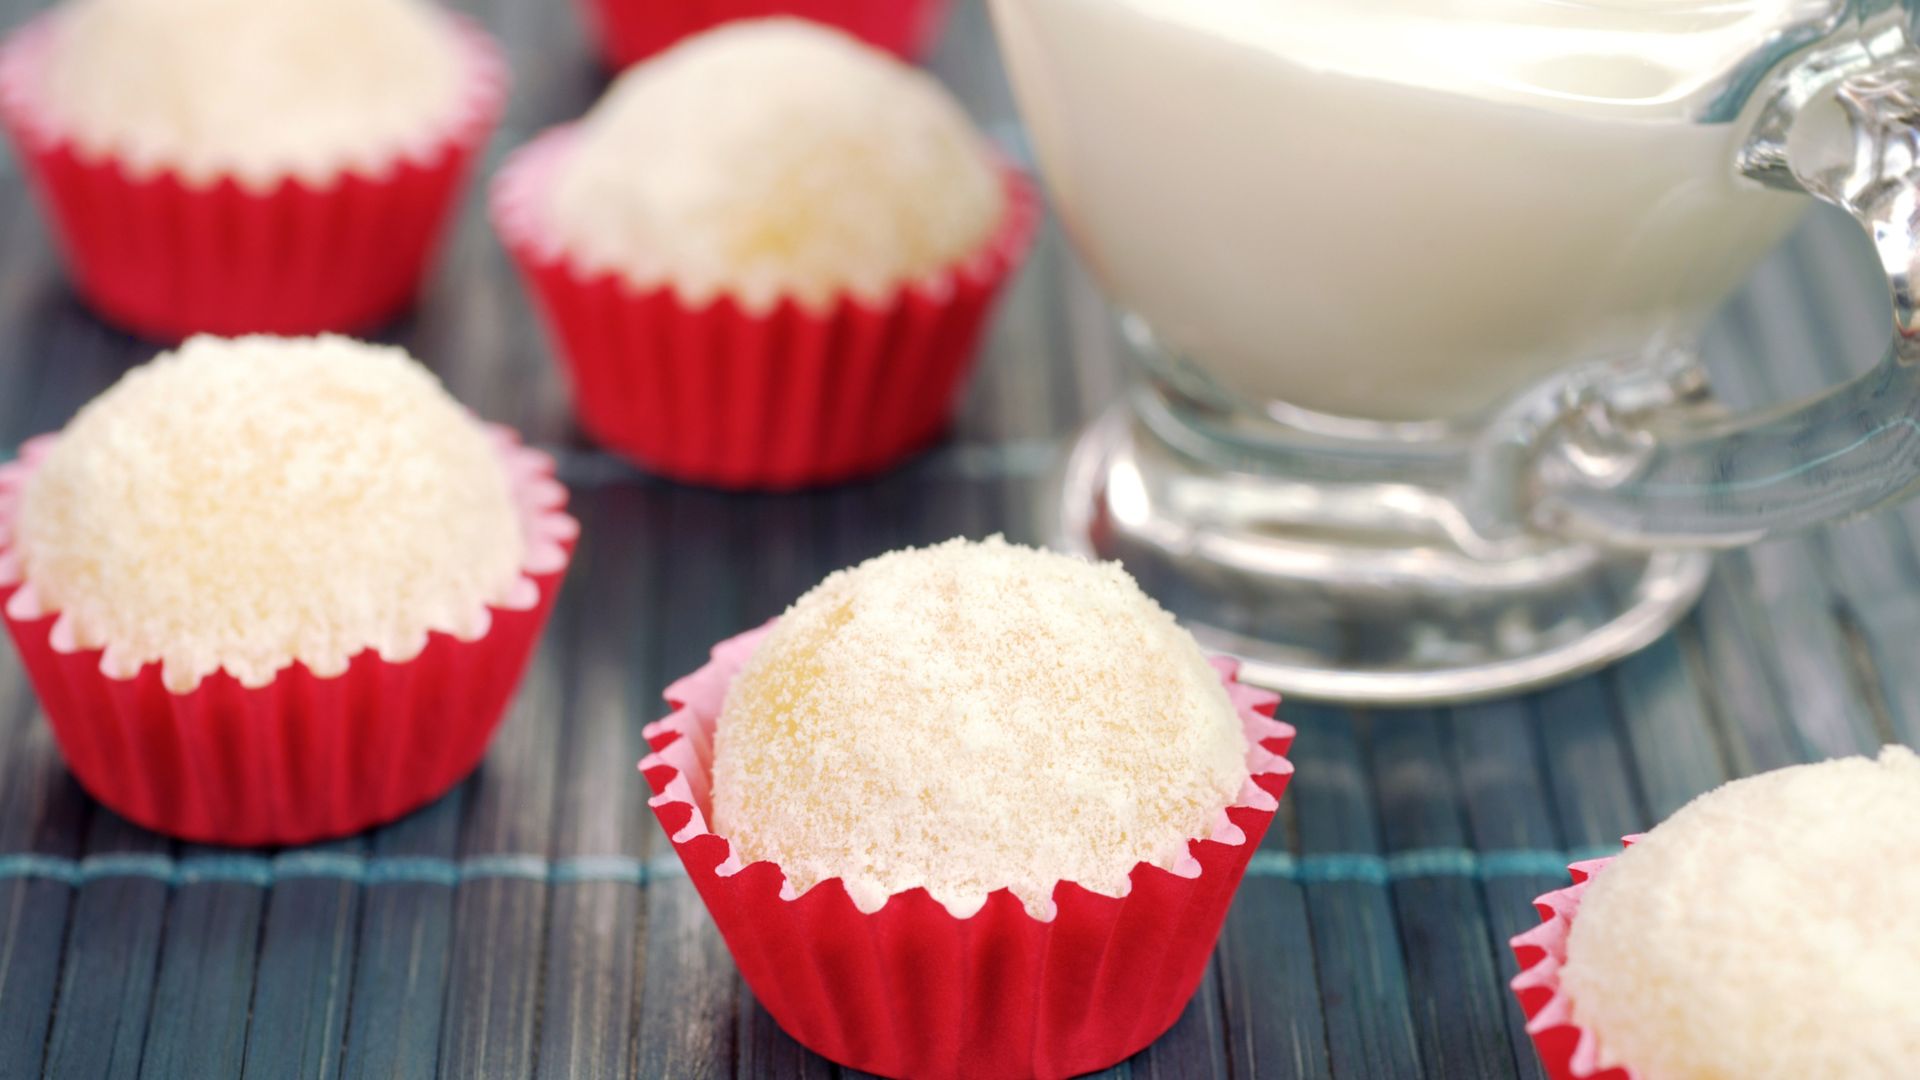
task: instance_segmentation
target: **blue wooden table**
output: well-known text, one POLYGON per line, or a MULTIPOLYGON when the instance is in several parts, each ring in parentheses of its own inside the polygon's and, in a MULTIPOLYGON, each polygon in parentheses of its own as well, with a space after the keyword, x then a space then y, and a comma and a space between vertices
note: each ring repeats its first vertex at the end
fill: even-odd
MULTIPOLYGON (((558 452, 585 535, 543 648, 486 764, 454 793, 408 819, 360 837, 300 850, 233 851, 179 844, 132 827, 86 797, 64 770, 11 650, 0 650, 0 1078, 831 1076, 839 1071, 786 1039, 745 989, 649 812, 636 763, 665 682, 699 664, 709 643, 766 619, 827 572, 893 547, 998 531, 1035 542, 1061 441, 1117 388, 1113 344, 1101 304, 1051 229, 1003 309, 952 441, 873 483, 793 497, 731 497, 656 482, 590 449, 573 430, 543 339, 472 198, 457 238, 420 311, 387 334, 430 364, 462 400, 558 452)), ((1114 1075, 1217 1077, 1538 1077, 1510 995, 1507 938, 1534 921, 1529 899, 1565 881, 1564 864, 1645 827, 1702 790, 1738 774, 1920 738, 1920 571, 1913 509, 1724 558, 1701 608, 1678 632, 1612 670, 1525 698, 1450 710, 1369 713, 1290 702, 1298 775, 1238 897, 1211 972, 1177 1028, 1114 1075)), ((1740 404, 1802 393, 1876 360, 1887 319, 1879 281, 1846 223, 1815 217, 1770 261, 1715 326, 1710 349, 1721 394, 1740 404)), ((0 177, 0 450, 64 423, 76 408, 156 350, 95 322, 64 285, 12 163, 0 177)), ((519 84, 490 162, 543 126, 578 114, 603 85, 571 12, 554 0, 473 0, 466 5, 509 43, 519 84)), ((962 4, 932 65, 1015 155, 1023 148, 979 4, 962 4)), ((38 4, 0 0, 8 26, 38 4)))

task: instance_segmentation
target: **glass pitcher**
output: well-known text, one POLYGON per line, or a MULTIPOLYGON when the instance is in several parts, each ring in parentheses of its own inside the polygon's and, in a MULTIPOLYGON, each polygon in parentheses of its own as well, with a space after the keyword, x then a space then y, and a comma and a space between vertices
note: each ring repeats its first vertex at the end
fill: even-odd
POLYGON ((997 29, 1036 153, 1074 245, 1112 299, 1144 377, 1081 437, 1066 463, 1057 537, 1067 548, 1122 561, 1210 647, 1243 656, 1251 679, 1314 698, 1380 703, 1457 701, 1512 691, 1591 669, 1651 642, 1685 614, 1706 584, 1710 550, 1857 514, 1909 495, 1920 482, 1920 331, 1911 281, 1920 250, 1920 55, 1913 38, 1918 0, 990 0, 997 29), (1809 205, 1808 195, 1843 208, 1866 229, 1885 268, 1896 310, 1892 346, 1878 368, 1815 399, 1754 415, 1727 415, 1708 395, 1694 343, 1707 317, 1809 205))

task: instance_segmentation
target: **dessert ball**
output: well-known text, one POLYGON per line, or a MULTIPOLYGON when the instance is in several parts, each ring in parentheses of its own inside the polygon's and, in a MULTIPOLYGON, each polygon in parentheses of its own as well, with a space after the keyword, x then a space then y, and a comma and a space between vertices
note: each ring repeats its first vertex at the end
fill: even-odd
POLYGON ((1219 677, 1191 638, 1118 567, 1008 544, 997 538, 890 553, 828 578, 790 607, 732 683, 718 722, 713 767, 713 826, 743 862, 772 860, 799 892, 838 877, 862 911, 878 910, 892 894, 921 887, 962 918, 978 909, 994 889, 1009 888, 1037 917, 1050 917, 1054 886, 1066 880, 1105 895, 1125 895, 1136 864, 1173 867, 1191 839, 1207 837, 1248 779, 1246 737, 1219 677))
POLYGON ((291 175, 318 184, 352 165, 373 168, 450 122, 460 106, 464 82, 463 57, 450 20, 425 0, 70 0, 59 12, 56 33, 44 65, 42 95, 47 111, 81 146, 100 156, 112 154, 142 170, 172 169, 201 183, 229 173, 259 187, 291 175))
POLYGON ((616 271, 643 288, 670 284, 693 303, 726 293, 754 310, 788 297, 817 308, 846 293, 870 299, 969 256, 989 238, 1003 213, 1005 193, 996 164, 960 108, 933 79, 838 31, 790 18, 737 22, 695 37, 624 74, 580 126, 577 146, 551 190, 552 226, 567 250, 588 269, 616 271))
POLYGON ((83 646, 104 648, 107 674, 128 677, 149 661, 161 663, 167 687, 184 692, 219 668, 249 687, 263 685, 295 660, 323 676, 340 673, 364 649, 398 662, 419 654, 431 630, 478 638, 520 577, 525 542, 501 457, 481 425, 404 351, 338 339, 200 338, 132 372, 78 413, 26 484, 18 514, 16 549, 43 607, 61 612, 83 646))
POLYGON ((1573 1005, 1575 1022, 1594 1033, 1606 1065, 1625 1065, 1646 1080, 1734 1077, 1889 1077, 1909 1074, 1920 1060, 1920 922, 1914 911, 1920 880, 1920 758, 1905 748, 1889 747, 1875 760, 1856 758, 1790 768, 1732 782, 1687 805, 1591 878, 1572 923, 1560 984, 1573 1005))

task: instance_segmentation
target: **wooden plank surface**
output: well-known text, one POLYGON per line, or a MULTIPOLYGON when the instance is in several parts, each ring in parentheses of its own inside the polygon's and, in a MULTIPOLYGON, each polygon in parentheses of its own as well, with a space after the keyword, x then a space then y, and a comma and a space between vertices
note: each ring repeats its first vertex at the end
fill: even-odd
POLYGON ((1342 1077, 1402 1077, 1420 1073, 1421 1065, 1404 958, 1380 846, 1377 813, 1354 714, 1346 709, 1298 704, 1287 711, 1299 733, 1291 755, 1297 771, 1288 793, 1298 820, 1299 875, 1304 884, 1333 1074, 1342 1077))
POLYGON ((76 866, 92 806, 59 764, 49 731, 37 719, 16 662, 10 653, 0 664, 0 719, 7 725, 0 733, 0 860, 10 857, 18 872, 0 880, 0 1080, 40 1076, 69 926, 73 887, 57 874, 36 873, 42 867, 58 872, 76 866))
POLYGON ((1438 712, 1427 710, 1377 716, 1371 726, 1371 784, 1378 802, 1388 866, 1396 869, 1391 893, 1407 969, 1414 1027, 1425 1068, 1438 1076, 1513 1077, 1515 1055, 1506 1042, 1504 996, 1497 961, 1505 939, 1496 940, 1489 929, 1473 862, 1452 856, 1470 849, 1454 765, 1444 743, 1447 722, 1438 712))
MULTIPOLYGON (((481 770, 440 801, 385 829, 313 849, 237 852, 175 844, 129 825, 90 801, 65 771, 10 650, 0 650, 0 1080, 52 1077, 853 1077, 797 1046, 751 997, 651 817, 634 763, 666 682, 700 663, 712 642, 765 621, 825 573, 894 547, 964 535, 1040 540, 1063 441, 1120 386, 1106 310, 1053 225, 1001 309, 952 440, 889 476, 797 497, 726 496, 654 481, 593 450, 574 429, 541 332, 483 219, 477 189, 420 309, 380 335, 419 354, 464 401, 557 453, 587 532, 534 670, 481 770)), ((1537 695, 1453 710, 1367 713, 1289 702, 1299 775, 1243 885, 1200 991, 1167 1037, 1109 1077, 1539 1077, 1505 983, 1514 968, 1503 942, 1533 921, 1529 899, 1562 882, 1567 858, 1609 849, 1717 782, 1755 770, 1920 737, 1920 670, 1907 655, 1920 623, 1920 508, 1912 508, 1722 559, 1702 608, 1675 634, 1615 668, 1537 695)), ((1724 397, 1751 404, 1803 393, 1871 364, 1882 345, 1887 305, 1862 244, 1843 221, 1815 216, 1768 262, 1714 325, 1707 354, 1724 397)), ((0 158, 0 452, 65 422, 76 408, 156 349, 98 324, 65 286, 16 167, 0 158)), ((464 0, 509 46, 517 92, 482 172, 537 129, 575 115, 605 86, 569 7, 528 0, 464 0)), ((978 2, 961 3, 931 64, 1012 156, 1027 153, 978 2)), ((40 4, 0 0, 8 25, 40 4)))
MULTIPOLYGON (((1498 855, 1481 857, 1480 885, 1483 891, 1488 930, 1496 945, 1496 963, 1502 984, 1518 973, 1511 951, 1499 946, 1537 921, 1531 907, 1532 899, 1562 884, 1564 872, 1557 857, 1563 844, 1550 804, 1542 768, 1538 724, 1527 702, 1514 700, 1453 710, 1448 718, 1445 759, 1456 781, 1469 848, 1498 855)), ((1544 1075, 1524 1030, 1525 1018, 1514 999, 1503 994, 1500 1002, 1516 1075, 1533 1080, 1544 1075)))
MULTIPOLYGON (((155 985, 170 882, 145 875, 105 875, 78 883, 71 901, 71 926, 63 962, 60 993, 47 1041, 45 1075, 52 1077, 105 1077, 131 1080, 140 1072, 155 985)), ((125 859, 130 866, 172 855, 172 842, 133 826, 104 808, 95 808, 84 848, 88 859, 125 859)))
POLYGON ((362 890, 356 867, 364 863, 365 839, 351 838, 290 853, 275 861, 276 876, 265 909, 242 1073, 249 1077, 294 1077, 323 1080, 337 1075, 343 1052, 345 1023, 351 1000, 353 958, 357 944, 362 890))
MULTIPOLYGON (((239 870, 233 875, 218 873, 196 878, 181 874, 170 899, 161 947, 160 962, 140 1073, 141 1078, 241 1076, 262 919, 267 900, 268 877, 242 877, 239 870)), ((218 850, 189 846, 182 849, 183 856, 223 869, 237 869, 230 856, 218 850)))
POLYGON ((437 1067, 447 979, 453 944, 453 903, 460 824, 471 780, 420 813, 379 831, 369 846, 381 865, 422 870, 411 878, 382 880, 370 874, 363 889, 361 923, 356 949, 344 1051, 344 1076, 429 1080, 437 1067))

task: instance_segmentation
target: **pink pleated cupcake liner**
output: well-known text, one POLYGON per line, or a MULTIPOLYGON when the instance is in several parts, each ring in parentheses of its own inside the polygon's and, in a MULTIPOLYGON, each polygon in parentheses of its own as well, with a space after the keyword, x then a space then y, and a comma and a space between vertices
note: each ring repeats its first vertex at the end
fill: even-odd
POLYGON ((922 55, 930 46, 948 11, 948 0, 581 0, 583 13, 606 63, 617 70, 658 52, 691 35, 732 20, 785 15, 799 17, 839 28, 910 61, 922 55))
POLYGON ((645 729, 654 752, 640 764, 656 795, 650 802, 751 989, 777 1022, 803 1045, 841 1064, 887 1076, 995 1078, 1070 1076, 1110 1066, 1147 1046, 1176 1022, 1202 976, 1234 892, 1275 811, 1293 768, 1284 758, 1294 729, 1271 718, 1277 696, 1236 682, 1234 662, 1213 661, 1247 732, 1250 779, 1207 837, 1190 840, 1188 856, 1171 871, 1144 864, 1134 868, 1126 897, 1102 896, 1065 881, 1056 887, 1052 920, 1037 919, 1005 888, 992 894, 978 913, 959 919, 920 888, 892 896, 878 912, 861 913, 839 880, 828 880, 796 896, 779 867, 765 861, 742 866, 726 839, 709 831, 712 738, 726 690, 763 635, 764 628, 716 645, 710 663, 668 689, 673 714, 645 729))
POLYGON ((60 20, 57 10, 27 23, 0 45, 0 118, 48 216, 70 275, 85 300, 109 321, 145 337, 170 342, 201 332, 229 335, 260 332, 290 335, 373 329, 411 306, 423 282, 472 163, 488 139, 507 97, 508 73, 502 52, 478 26, 456 17, 451 26, 465 60, 467 85, 458 111, 442 126, 399 148, 377 168, 348 167, 323 186, 291 176, 259 191, 230 176, 198 184, 169 168, 141 169, 117 154, 100 155, 83 148, 42 101, 42 72, 60 20))
POLYGON ((225 671, 216 671, 188 693, 167 689, 159 663, 147 663, 129 678, 107 674, 106 650, 80 648, 70 622, 40 601, 13 546, 13 524, 27 480, 53 446, 54 436, 29 442, 18 460, 0 467, 0 609, 67 763, 86 791, 121 815, 144 827, 188 840, 235 845, 293 844, 346 835, 396 818, 446 792, 478 764, 541 634, 578 535, 578 524, 564 512, 567 497, 546 454, 521 446, 511 430, 494 427, 491 432, 510 481, 528 548, 521 577, 505 602, 490 608, 486 631, 470 641, 434 631, 418 656, 398 663, 364 650, 337 676, 321 677, 295 662, 263 687, 247 688, 225 671))
POLYGON ((784 490, 833 483, 885 470, 936 441, 950 422, 995 297, 1022 260, 1038 222, 1039 205, 1031 184, 1012 167, 1004 168, 1008 207, 992 237, 979 250, 946 271, 904 287, 882 304, 844 298, 822 313, 785 300, 767 313, 747 311, 727 297, 694 306, 668 286, 638 289, 615 273, 589 271, 568 254, 547 224, 547 197, 577 134, 570 124, 550 131, 515 153, 494 181, 491 203, 495 226, 522 273, 568 372, 580 425, 599 443, 658 474, 686 482, 730 489, 784 490))
MULTIPOLYGON (((1570 887, 1546 894, 1534 902, 1543 923, 1513 938, 1510 943, 1521 971, 1510 983, 1528 1021, 1525 1028, 1551 1080, 1637 1080, 1635 1072, 1624 1067, 1601 1067, 1598 1037, 1574 1021, 1573 1004, 1563 989, 1559 975, 1567 957, 1567 941, 1583 895, 1591 878, 1612 862, 1615 856, 1571 864, 1570 869, 1574 882, 1570 887)), ((1624 840, 1629 847, 1640 838, 1636 836, 1624 840)))

